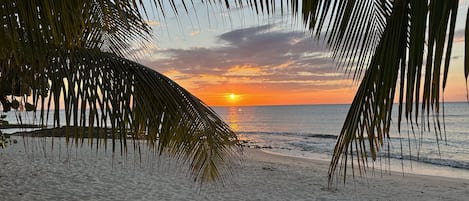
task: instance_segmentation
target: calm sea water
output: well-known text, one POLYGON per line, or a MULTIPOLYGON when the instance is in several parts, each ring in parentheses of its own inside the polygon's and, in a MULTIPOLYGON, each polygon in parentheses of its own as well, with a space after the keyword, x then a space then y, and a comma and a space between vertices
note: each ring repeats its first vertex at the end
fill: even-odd
MULTIPOLYGON (((305 105, 303 106, 266 106, 244 107, 215 107, 214 109, 238 134, 240 139, 247 141, 247 145, 255 147, 264 147, 263 150, 285 155, 323 160, 330 160, 337 136, 341 128, 350 105, 305 105)), ((391 163, 387 164, 388 160, 376 161, 375 167, 410 173, 436 175, 469 179, 469 103, 445 103, 446 142, 445 135, 438 145, 434 131, 428 131, 421 134, 417 131, 414 136, 412 132, 407 133, 407 125, 404 121, 401 133, 397 132, 397 122, 392 127, 390 146, 391 163)), ((24 124, 33 122, 32 114, 18 113, 24 124)), ((6 119, 13 123, 17 122, 17 116, 10 112, 6 119)), ((24 129, 8 129, 3 131, 9 133, 26 130, 24 129)), ((394 111, 393 120, 397 121, 396 107, 394 111)))
MULTIPOLYGON (((330 160, 337 136, 341 129, 350 105, 306 105, 304 106, 268 106, 246 107, 218 107, 214 108, 238 134, 241 140, 247 141, 250 146, 264 147, 263 150, 291 156, 302 157, 324 160, 330 160)), ((437 138, 434 131, 427 131, 420 133, 416 128, 415 137, 404 121, 401 133, 397 132, 397 106, 394 110, 393 120, 394 124, 391 130, 390 153, 391 157, 390 164, 384 159, 375 163, 375 167, 413 173, 462 178, 469 178, 469 105, 465 103, 445 103, 446 142, 444 133, 438 147, 437 138)))

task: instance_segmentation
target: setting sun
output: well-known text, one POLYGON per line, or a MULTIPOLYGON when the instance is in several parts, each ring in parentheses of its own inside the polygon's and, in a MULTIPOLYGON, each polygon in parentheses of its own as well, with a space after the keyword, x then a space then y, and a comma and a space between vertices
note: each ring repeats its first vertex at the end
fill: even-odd
POLYGON ((229 97, 231 100, 235 100, 236 99, 236 95, 234 94, 230 94, 229 97))
POLYGON ((226 95, 227 98, 229 102, 233 103, 238 101, 239 99, 239 95, 232 93, 230 93, 226 95))

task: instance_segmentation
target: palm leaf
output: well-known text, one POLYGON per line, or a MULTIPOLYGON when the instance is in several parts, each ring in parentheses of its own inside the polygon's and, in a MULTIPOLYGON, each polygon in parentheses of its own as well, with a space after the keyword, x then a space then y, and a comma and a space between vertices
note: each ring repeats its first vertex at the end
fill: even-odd
MULTIPOLYGON (((467 90, 467 81, 469 74, 469 40, 465 40, 465 58, 464 63, 465 69, 466 87, 467 90)), ((467 15, 466 21, 465 36, 465 38, 469 38, 469 20, 468 21, 467 19, 469 19, 469 8, 468 9, 467 15)), ((468 93, 468 97, 467 98, 469 102, 469 91, 468 93)))
POLYGON ((442 140, 439 115, 440 90, 445 87, 451 51, 458 5, 458 1, 395 1, 393 5, 393 11, 387 22, 386 29, 375 52, 350 109, 334 150, 334 154, 329 171, 329 177, 331 182, 337 168, 338 163, 342 158, 342 164, 346 170, 348 156, 355 157, 360 172, 364 172, 367 165, 367 158, 376 159, 378 153, 389 138, 389 130, 391 123, 391 114, 396 93, 397 87, 400 86, 399 95, 399 111, 398 120, 399 130, 404 113, 407 121, 418 126, 420 94, 420 88, 423 87, 422 103, 421 107, 425 112, 422 122, 420 129, 435 130, 437 141, 442 140), (423 55, 427 55, 425 69, 423 62, 423 55), (433 128, 430 124, 431 116, 435 121, 433 128), (428 32, 428 40, 425 39, 425 32, 428 32), (425 43, 429 46, 425 49, 425 43), (440 79, 443 74, 443 81, 440 79))
POLYGON ((85 135, 96 136, 98 141, 102 139, 112 141, 112 152, 119 146, 122 154, 128 150, 128 138, 134 142, 134 149, 140 150, 139 141, 146 140, 149 147, 156 150, 161 154, 166 153, 189 164, 194 180, 201 181, 212 181, 220 176, 229 174, 232 169, 232 163, 237 156, 236 136, 214 111, 187 91, 166 77, 150 69, 121 57, 128 56, 135 42, 145 42, 149 36, 149 28, 141 16, 136 1, 80 0, 70 2, 39 0, 35 1, 4 1, 0 2, 3 29, 0 33, 0 82, 2 86, 9 85, 0 95, 4 109, 9 104, 3 104, 6 95, 23 96, 24 103, 31 94, 40 123, 45 125, 49 118, 53 118, 55 127, 61 126, 60 109, 62 103, 65 111, 66 138, 83 143, 85 135), (104 128, 107 133, 99 132, 95 134, 93 127, 104 128))
POLYGON ((100 48, 104 51, 108 52, 112 52, 120 56, 128 55, 130 49, 135 41, 140 41, 143 46, 150 36, 150 29, 138 11, 136 5, 131 1, 87 0, 79 0, 71 2, 40 0, 35 1, 2 1, 0 5, 4 9, 1 9, 0 14, 3 18, 1 23, 3 28, 0 34, 0 39, 2 46, 0 55, 2 59, 8 59, 14 57, 16 62, 20 62, 25 57, 31 56, 40 61, 48 56, 43 54, 42 50, 51 46, 63 47, 71 49, 83 47, 90 48, 100 48))
POLYGON ((223 175, 229 175, 232 170, 231 165, 237 157, 237 140, 236 136, 214 111, 176 83, 155 71, 136 63, 109 53, 104 53, 98 50, 84 49, 77 49, 69 53, 69 49, 57 49, 48 53, 50 62, 42 72, 35 72, 32 78, 37 85, 44 83, 50 83, 50 89, 48 97, 43 96, 39 90, 33 90, 34 104, 38 109, 40 122, 46 122, 49 117, 49 111, 54 111, 53 118, 55 127, 60 127, 62 121, 59 116, 60 103, 64 104, 67 130, 66 134, 67 140, 72 139, 77 142, 88 136, 90 143, 94 140, 91 136, 97 136, 98 144, 103 140, 111 140, 113 153, 119 146, 121 154, 128 150, 127 140, 134 142, 134 149, 140 149, 138 141, 145 140, 150 148, 157 150, 159 154, 166 153, 189 164, 195 181, 212 181, 223 175), (92 129, 85 133, 85 128, 98 127, 110 131, 110 133, 98 132, 92 129))
MULTIPOLYGON (((366 172, 369 157, 376 161, 377 154, 389 139, 389 131, 394 100, 398 97, 399 103, 398 126, 399 132, 403 118, 412 125, 424 130, 435 130, 437 142, 442 139, 439 116, 441 92, 446 86, 450 63, 453 39, 458 6, 458 0, 443 1, 439 0, 396 0, 392 1, 380 0, 373 1, 365 0, 344 1, 320 0, 291 0, 286 2, 293 15, 302 16, 305 27, 318 37, 325 35, 324 39, 330 46, 333 58, 357 79, 364 73, 362 80, 337 141, 329 170, 329 182, 333 179, 340 161, 345 172, 350 158, 353 169, 355 160, 360 173, 366 172), (420 108, 424 111, 419 125, 420 108), (434 119, 434 125, 429 124, 434 119)), ((274 4, 270 1, 247 1, 256 12, 268 12, 275 11, 274 4), (269 3, 273 6, 262 6, 269 3)), ((469 70, 466 51, 465 64, 466 81, 469 70)), ((282 3, 281 8, 283 13, 284 8, 282 3)), ((466 40, 466 50, 469 44, 466 40)), ((468 32, 466 24, 466 37, 468 32)))

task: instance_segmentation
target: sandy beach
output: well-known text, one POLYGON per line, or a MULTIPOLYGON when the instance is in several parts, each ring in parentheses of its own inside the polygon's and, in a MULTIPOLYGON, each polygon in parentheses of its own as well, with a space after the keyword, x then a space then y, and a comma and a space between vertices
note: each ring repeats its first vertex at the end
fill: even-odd
POLYGON ((340 184, 333 190, 327 190, 327 174, 328 162, 270 154, 256 149, 246 148, 240 164, 235 175, 225 181, 224 185, 206 184, 201 186, 191 181, 177 163, 161 158, 157 161, 152 157, 144 155, 141 162, 136 162, 132 151, 125 157, 115 153, 114 160, 110 151, 90 149, 86 144, 77 151, 74 147, 67 152, 67 148, 59 138, 55 138, 54 151, 50 151, 51 146, 50 137, 45 143, 43 138, 25 138, 27 143, 25 148, 22 137, 14 137, 19 142, 0 151, 0 200, 164 200, 322 200, 466 200, 469 193, 469 180, 407 174, 403 177, 401 173, 362 177, 349 178, 346 185, 340 184))

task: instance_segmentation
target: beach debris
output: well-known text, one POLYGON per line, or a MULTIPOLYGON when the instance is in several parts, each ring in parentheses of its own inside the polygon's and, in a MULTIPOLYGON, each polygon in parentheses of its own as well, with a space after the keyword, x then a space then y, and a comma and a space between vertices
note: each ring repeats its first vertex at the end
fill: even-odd
POLYGON ((250 141, 248 140, 239 140, 239 146, 243 147, 247 147, 250 148, 250 144, 249 146, 250 141))
MULTIPOLYGON (((272 149, 275 148, 270 145, 258 145, 253 143, 256 143, 249 140, 240 140, 239 143, 240 141, 239 145, 242 147, 245 147, 257 149, 272 149)), ((277 148, 279 147, 274 147, 277 148)))
POLYGON ((263 170, 274 171, 275 169, 276 168, 270 167, 262 167, 263 170))
POLYGON ((6 137, 8 136, 4 135, 0 130, 0 148, 6 148, 8 144, 8 142, 9 142, 7 138, 10 136, 6 137))

